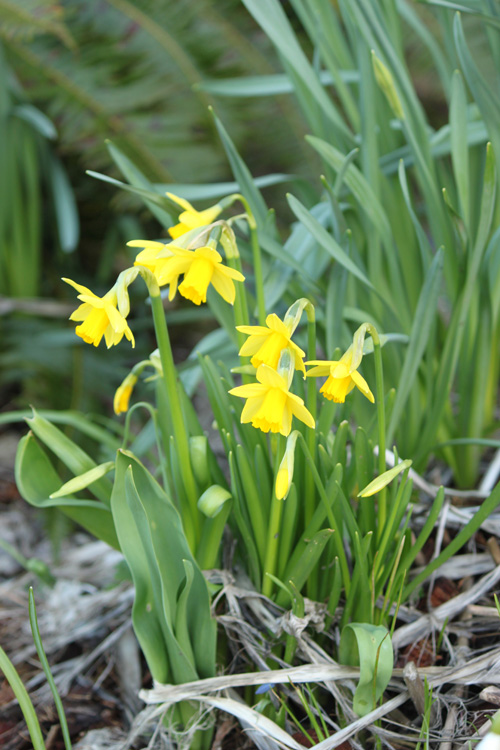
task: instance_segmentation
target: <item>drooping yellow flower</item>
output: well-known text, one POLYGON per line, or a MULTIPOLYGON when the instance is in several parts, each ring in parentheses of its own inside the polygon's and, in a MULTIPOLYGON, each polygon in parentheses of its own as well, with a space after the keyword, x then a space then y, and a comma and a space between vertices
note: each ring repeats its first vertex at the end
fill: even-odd
POLYGON ((171 249, 171 245, 164 244, 160 242, 145 240, 133 240, 126 244, 131 247, 140 247, 145 248, 135 257, 134 266, 143 266, 151 270, 154 274, 160 287, 169 283, 169 300, 172 301, 176 295, 179 274, 172 276, 169 282, 165 281, 170 260, 175 257, 171 249))
POLYGON ((117 292, 114 287, 101 298, 96 295, 89 289, 67 278, 62 279, 72 286, 79 292, 78 299, 83 303, 70 315, 70 320, 78 321, 82 324, 77 326, 75 331, 86 343, 90 343, 97 347, 104 335, 106 344, 108 348, 119 343, 124 335, 135 346, 134 338, 125 318, 117 308, 118 300, 117 292))
POLYGON ((306 377, 318 377, 328 375, 327 379, 319 391, 328 399, 338 403, 344 403, 347 395, 355 386, 373 403, 374 397, 367 383, 357 370, 357 367, 352 368, 353 348, 352 345, 338 361, 312 361, 306 362, 306 365, 316 365, 306 372, 306 377))
POLYGON ((120 386, 116 390, 113 403, 114 410, 117 415, 128 411, 130 398, 138 379, 135 373, 131 372, 126 377, 120 386))
POLYGON ((164 283, 174 283, 180 274, 184 274, 184 279, 178 288, 180 293, 186 298, 198 305, 202 302, 206 302, 207 287, 212 284, 217 292, 230 304, 234 304, 235 296, 235 290, 234 281, 244 281, 244 276, 238 271, 222 264, 222 257, 217 251, 210 247, 200 247, 193 251, 173 246, 169 246, 175 257, 169 261, 164 273, 164 283))
POLYGON ((283 349, 288 348, 294 360, 294 367, 305 374, 305 368, 303 360, 305 353, 295 344, 290 340, 293 330, 291 325, 287 325, 274 313, 267 316, 266 321, 266 326, 237 326, 237 330, 250 336, 239 351, 239 356, 252 356, 251 363, 256 368, 262 364, 266 364, 276 370, 283 349))
POLYGON ((292 417, 295 416, 309 427, 314 428, 315 420, 305 406, 302 399, 289 391, 289 386, 285 378, 265 363, 258 367, 256 375, 258 382, 235 387, 229 391, 230 394, 247 399, 242 411, 241 420, 242 424, 251 422, 254 427, 266 432, 280 433, 286 437, 290 434, 292 422, 292 417))
POLYGON ((222 210, 221 206, 217 204, 202 211, 197 211, 188 201, 173 194, 167 192, 166 196, 179 205, 184 209, 179 216, 179 223, 168 230, 171 236, 174 240, 189 231, 193 229, 211 224, 218 217, 222 210))

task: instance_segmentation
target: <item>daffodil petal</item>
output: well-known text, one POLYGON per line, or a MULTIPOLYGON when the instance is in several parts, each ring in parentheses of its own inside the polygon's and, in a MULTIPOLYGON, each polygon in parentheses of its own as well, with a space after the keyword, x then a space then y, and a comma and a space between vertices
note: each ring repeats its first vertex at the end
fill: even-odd
POLYGON ((258 383, 252 383, 250 384, 246 384, 239 386, 237 386, 229 391, 229 394, 245 398, 253 398, 261 395, 267 393, 267 387, 262 385, 258 383))
POLYGON ((241 415, 241 423, 245 424, 246 423, 251 422, 254 417, 260 409, 263 403, 265 398, 265 394, 260 396, 251 398, 247 400, 243 408, 241 415))
POLYGON ((92 298, 96 298, 96 297, 91 290, 84 286, 79 284, 68 278, 63 277, 62 280, 73 287, 78 291, 83 294, 91 296, 92 298))
POLYGON ((137 239, 139 240, 133 240, 126 242, 127 246, 132 247, 141 247, 147 250, 157 250, 159 251, 165 248, 165 243, 159 242, 160 241, 143 240, 137 239))
POLYGON ((353 371, 350 376, 353 382, 360 391, 373 403, 375 402, 374 396, 369 387, 366 381, 360 374, 358 371, 353 371))
POLYGON ((289 402, 291 410, 294 416, 295 416, 309 427, 314 428, 315 426, 315 421, 313 417, 309 411, 305 406, 303 401, 299 397, 294 394, 289 394, 289 402))
MULTIPOLYGON (((328 363, 326 364, 320 364, 312 368, 306 372, 306 377, 316 377, 328 375, 330 374, 330 367, 328 363)), ((306 366, 311 363, 305 362, 306 366)))
POLYGON ((172 201, 178 205, 179 205, 186 211, 193 211, 195 210, 191 204, 187 200, 173 194, 169 192, 166 192, 166 196, 172 201))
POLYGON ((275 313, 269 314, 266 319, 266 325, 272 330, 283 335, 286 339, 290 340, 290 332, 288 328, 275 313))
POLYGON ((258 381, 264 385, 285 390, 287 390, 287 384, 284 378, 276 371, 265 364, 263 364, 258 367, 256 375, 258 381))

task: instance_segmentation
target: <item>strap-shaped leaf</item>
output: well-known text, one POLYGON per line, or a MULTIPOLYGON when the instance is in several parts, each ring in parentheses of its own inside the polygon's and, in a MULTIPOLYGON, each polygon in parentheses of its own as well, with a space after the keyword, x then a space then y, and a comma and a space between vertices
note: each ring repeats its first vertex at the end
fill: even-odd
MULTIPOLYGON (((212 676, 215 670, 215 621, 211 618, 209 597, 206 581, 189 548, 178 511, 164 491, 144 466, 131 454, 125 451, 118 451, 116 479, 112 500, 112 507, 115 517, 123 512, 123 489, 126 499, 128 528, 121 529, 122 521, 117 521, 118 537, 132 533, 142 550, 141 570, 146 561, 154 601, 157 605, 157 616, 163 635, 174 682, 178 682, 212 676), (185 560, 192 566, 193 577, 182 604, 186 609, 186 621, 191 650, 182 647, 175 632, 179 592, 186 584, 185 560), (136 529, 133 533, 129 527, 132 523, 136 529)), ((135 561, 134 543, 127 539, 124 543, 128 550, 124 552, 132 572, 135 561)))
POLYGON ((47 455, 37 441, 33 434, 29 433, 19 441, 16 457, 15 473, 17 486, 23 498, 32 505, 39 508, 56 507, 97 537, 116 549, 120 549, 115 530, 112 516, 108 508, 100 502, 88 499, 62 498, 51 499, 50 495, 61 486, 61 480, 47 455))
MULTIPOLYGON (((33 416, 25 420, 35 435, 77 476, 93 469, 98 465, 84 450, 50 422, 41 416, 34 408, 33 416)), ((102 478, 95 482, 92 491, 102 502, 108 504, 111 492, 111 481, 102 478)))
POLYGON ((360 675, 353 702, 354 711, 360 716, 365 715, 374 709, 388 684, 393 671, 393 651, 392 644, 388 630, 383 626, 376 626, 365 623, 350 623, 344 629, 342 633, 339 650, 339 659, 342 664, 360 667, 360 675))
POLYGON ((290 207, 295 215, 309 230, 320 244, 338 263, 344 267, 371 289, 373 289, 373 285, 362 270, 361 271, 336 241, 328 232, 312 215, 303 205, 298 199, 291 195, 287 196, 290 207))

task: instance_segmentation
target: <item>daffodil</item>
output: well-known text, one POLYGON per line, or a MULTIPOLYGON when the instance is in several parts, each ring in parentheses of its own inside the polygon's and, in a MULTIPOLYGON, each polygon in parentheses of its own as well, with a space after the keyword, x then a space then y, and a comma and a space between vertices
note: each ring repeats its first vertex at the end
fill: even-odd
POLYGON ((295 369, 301 370, 305 375, 305 367, 303 361, 305 354, 298 346, 290 340, 294 329, 291 324, 287 325, 274 313, 267 316, 266 321, 266 326, 237 326, 237 330, 249 336, 239 351, 239 356, 251 356, 251 363, 256 368, 263 363, 276 370, 283 349, 288 348, 294 360, 295 369))
POLYGON ((134 266, 143 266, 151 270, 155 276, 160 287, 169 283, 169 301, 173 300, 177 291, 178 279, 179 274, 170 276, 168 283, 165 279, 170 260, 175 257, 171 249, 171 245, 164 244, 160 242, 145 240, 134 240, 127 243, 128 246, 145 248, 135 257, 134 266))
POLYGON ((114 410, 117 415, 128 411, 130 398, 138 379, 135 373, 131 372, 126 377, 119 387, 116 390, 113 403, 114 410))
POLYGON ((70 320, 81 322, 77 327, 75 331, 86 343, 90 343, 97 347, 104 336, 108 348, 119 343, 124 335, 135 346, 134 337, 127 323, 126 317, 118 310, 118 296, 115 286, 101 298, 96 295, 89 289, 67 278, 62 279, 72 286, 79 292, 78 299, 83 303, 70 315, 70 320))
POLYGON ((307 370, 306 377, 318 377, 328 375, 327 379, 320 390, 326 399, 339 403, 344 403, 347 395, 351 391, 356 387, 373 403, 374 397, 366 381, 359 373, 356 366, 353 367, 353 349, 352 345, 338 361, 312 361, 306 362, 306 365, 314 365, 311 370, 307 370))
POLYGON ((217 204, 202 211, 198 211, 186 200, 171 193, 166 192, 167 197, 184 209, 179 215, 179 223, 172 227, 168 230, 173 240, 193 229, 211 224, 218 217, 222 210, 222 206, 217 204))
POLYGON ((175 257, 171 259, 165 269, 163 277, 164 283, 175 283, 180 274, 184 274, 184 278, 178 289, 183 296, 198 305, 202 302, 206 302, 207 287, 211 284, 227 303, 233 304, 235 299, 235 290, 234 281, 244 281, 244 276, 238 271, 222 264, 222 256, 214 249, 207 246, 198 248, 193 251, 173 246, 169 246, 175 257))
POLYGON ((230 394, 247 399, 242 411, 241 418, 242 423, 251 423, 255 427, 265 432, 280 433, 286 437, 290 434, 292 422, 292 417, 295 416, 309 427, 314 428, 315 420, 305 406, 302 399, 289 391, 289 384, 284 376, 265 364, 258 366, 256 376, 258 382, 235 387, 229 391, 230 394))

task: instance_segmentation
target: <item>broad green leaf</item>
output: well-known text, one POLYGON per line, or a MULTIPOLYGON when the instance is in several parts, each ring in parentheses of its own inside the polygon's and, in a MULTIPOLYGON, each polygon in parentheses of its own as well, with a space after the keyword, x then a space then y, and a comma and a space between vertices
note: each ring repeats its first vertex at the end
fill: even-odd
MULTIPOLYGON (((33 409, 33 416, 25 420, 33 432, 76 476, 96 468, 96 462, 73 441, 33 409)), ((95 482, 92 492, 103 502, 109 504, 110 495, 112 486, 109 480, 102 478, 95 482)))
POLYGON ((16 458, 15 470, 17 486, 22 497, 32 505, 39 508, 56 507, 82 526, 97 538, 101 539, 116 549, 120 549, 114 526, 113 519, 109 510, 105 505, 93 500, 78 499, 72 498, 50 499, 50 495, 61 486, 61 480, 48 457, 36 440, 33 434, 29 433, 19 442, 16 458))
POLYGON ((353 702, 353 709, 359 716, 363 716, 375 709, 377 703, 387 686, 392 674, 394 657, 391 639, 387 628, 366 623, 351 623, 346 625, 342 633, 339 648, 339 660, 342 664, 360 667, 360 675, 353 702))
POLYGON ((287 198, 290 206, 295 215, 313 235, 321 246, 341 265, 354 275, 372 290, 373 286, 366 276, 355 264, 330 234, 294 196, 288 194, 287 198))
MULTIPOLYGON (((133 455, 124 451, 118 453, 117 464, 123 472, 123 467, 128 464, 125 481, 127 502, 132 509, 137 520, 141 508, 148 529, 143 528, 143 544, 149 538, 159 574, 165 617, 171 616, 170 627, 174 629, 175 623, 178 593, 186 578, 184 560, 191 564, 193 571, 193 577, 186 605, 189 636, 195 660, 193 667, 200 678, 213 676, 215 669, 215 649, 216 629, 215 622, 211 616, 207 583, 189 548, 178 511, 164 491, 148 471, 133 455)), ((172 665, 175 653, 175 645, 167 644, 172 665)))
POLYGON ((153 578, 154 574, 158 575, 156 570, 151 571, 147 554, 142 541, 136 519, 127 500, 125 485, 125 474, 130 464, 125 455, 119 451, 117 459, 115 482, 111 499, 111 508, 115 521, 117 535, 134 583, 134 603, 132 609, 132 619, 135 633, 154 679, 163 683, 168 682, 172 677, 169 666, 161 623, 163 618, 161 596, 153 578))

